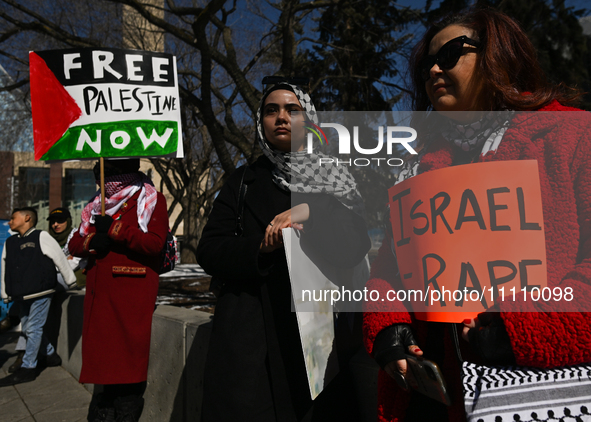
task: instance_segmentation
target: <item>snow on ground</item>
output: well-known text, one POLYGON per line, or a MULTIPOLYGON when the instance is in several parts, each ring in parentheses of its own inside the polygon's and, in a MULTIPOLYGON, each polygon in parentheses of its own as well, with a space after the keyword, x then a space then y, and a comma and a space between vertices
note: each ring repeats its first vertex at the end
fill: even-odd
POLYGON ((216 302, 215 296, 209 290, 210 276, 205 273, 197 264, 181 264, 176 266, 173 271, 160 275, 160 283, 157 301, 157 305, 167 305, 178 306, 190 309, 206 311, 212 313, 216 302))
POLYGON ((175 269, 167 273, 160 275, 160 279, 164 281, 168 278, 195 278, 207 276, 207 275, 201 268, 198 264, 179 264, 175 266, 175 269))

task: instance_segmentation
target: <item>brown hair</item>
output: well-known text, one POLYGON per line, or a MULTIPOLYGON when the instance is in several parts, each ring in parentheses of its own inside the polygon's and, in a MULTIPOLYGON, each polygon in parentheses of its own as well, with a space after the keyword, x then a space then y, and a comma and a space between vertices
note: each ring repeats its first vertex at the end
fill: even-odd
POLYGON ((483 92, 489 92, 488 104, 490 110, 512 109, 517 110, 536 110, 555 99, 564 104, 574 103, 582 95, 575 89, 566 87, 563 83, 556 85, 549 83, 537 59, 535 48, 519 24, 507 15, 490 8, 470 10, 458 15, 449 15, 431 26, 412 52, 409 71, 411 80, 412 106, 415 111, 426 111, 432 108, 425 89, 425 83, 421 76, 420 62, 428 52, 430 42, 438 32, 450 25, 456 25, 471 29, 476 33, 476 39, 482 43, 477 56, 477 69, 483 80, 483 92))

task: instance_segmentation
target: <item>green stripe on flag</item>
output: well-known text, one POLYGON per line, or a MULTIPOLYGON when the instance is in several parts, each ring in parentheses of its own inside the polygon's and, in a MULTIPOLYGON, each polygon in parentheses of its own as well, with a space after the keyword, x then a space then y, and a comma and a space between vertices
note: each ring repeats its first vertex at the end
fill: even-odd
POLYGON ((129 121, 98 123, 80 126, 70 127, 65 133, 40 160, 61 160, 106 157, 161 156, 176 152, 178 143, 178 123, 174 121, 133 120, 129 121))

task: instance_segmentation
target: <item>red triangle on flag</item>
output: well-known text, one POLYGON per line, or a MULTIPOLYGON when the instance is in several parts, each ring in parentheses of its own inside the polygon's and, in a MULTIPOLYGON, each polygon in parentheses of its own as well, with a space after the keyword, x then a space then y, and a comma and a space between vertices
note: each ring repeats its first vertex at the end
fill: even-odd
POLYGON ((81 109, 48 67, 44 60, 35 53, 29 52, 31 100, 32 106, 35 155, 35 160, 39 160, 63 135, 73 122, 77 120, 82 114, 81 109))

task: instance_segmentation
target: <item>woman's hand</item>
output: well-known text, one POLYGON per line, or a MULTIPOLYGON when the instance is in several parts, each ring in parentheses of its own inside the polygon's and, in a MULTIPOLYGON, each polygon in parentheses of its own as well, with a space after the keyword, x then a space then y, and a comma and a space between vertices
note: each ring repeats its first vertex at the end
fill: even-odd
POLYGON ((406 389, 407 385, 404 378, 407 372, 407 362, 405 356, 409 354, 416 356, 422 356, 423 352, 418 346, 413 334, 411 326, 405 323, 398 323, 387 328, 378 334, 374 343, 375 358, 378 363, 402 388, 406 389))
POLYGON ((490 364, 515 364, 515 358, 510 339, 505 327, 503 319, 498 312, 485 312, 480 314, 477 318, 470 321, 464 321, 464 325, 462 337, 471 344, 473 350, 490 364))
MULTIPOLYGON (((393 361, 388 364, 384 369, 392 378, 396 379, 398 373, 402 375, 402 376, 406 376, 408 366, 406 358, 401 360, 393 361)), ((416 345, 407 346, 407 350, 411 353, 410 354, 418 357, 423 355, 423 351, 416 345)))
POLYGON ((264 238, 260 246, 261 252, 268 253, 273 251, 283 246, 282 229, 292 227, 298 230, 303 230, 303 222, 309 220, 309 208, 308 204, 304 203, 296 206, 274 217, 274 218, 269 224, 266 229, 264 238))
POLYGON ((469 342, 469 338, 468 334, 470 329, 480 326, 478 320, 478 316, 477 318, 464 320, 464 325, 462 333, 462 337, 465 341, 469 342))

